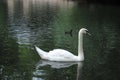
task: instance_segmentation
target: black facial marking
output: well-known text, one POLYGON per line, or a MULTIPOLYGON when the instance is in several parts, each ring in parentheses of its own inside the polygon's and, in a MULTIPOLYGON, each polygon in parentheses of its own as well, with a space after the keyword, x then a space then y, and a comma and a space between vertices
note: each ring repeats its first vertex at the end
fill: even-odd
POLYGON ((86 30, 84 30, 88 33, 90 31, 86 30))

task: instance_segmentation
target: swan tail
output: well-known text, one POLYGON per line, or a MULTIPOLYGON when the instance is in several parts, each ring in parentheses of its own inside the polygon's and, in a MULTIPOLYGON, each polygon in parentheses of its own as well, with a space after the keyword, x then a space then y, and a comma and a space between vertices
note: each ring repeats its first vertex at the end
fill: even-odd
POLYGON ((45 55, 48 53, 44 51, 36 46, 35 47, 35 48, 41 58, 45 55))

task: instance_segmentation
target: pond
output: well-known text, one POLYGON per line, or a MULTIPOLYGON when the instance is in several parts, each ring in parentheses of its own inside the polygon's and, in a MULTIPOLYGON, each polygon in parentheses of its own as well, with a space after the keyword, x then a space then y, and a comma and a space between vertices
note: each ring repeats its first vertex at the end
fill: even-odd
POLYGON ((93 4, 88 4, 70 0, 1 0, 0 3, 0 80, 120 80, 120 23, 120 6, 111 5, 93 4), (34 48, 35 45, 46 51, 47 51, 59 48, 67 50, 71 52, 75 55, 77 55, 78 49, 78 31, 83 27, 88 29, 92 35, 90 36, 85 35, 84 38, 84 44, 83 42, 85 60, 82 62, 54 62, 43 60, 42 61, 34 48), (68 32, 68 34, 65 33, 68 32))

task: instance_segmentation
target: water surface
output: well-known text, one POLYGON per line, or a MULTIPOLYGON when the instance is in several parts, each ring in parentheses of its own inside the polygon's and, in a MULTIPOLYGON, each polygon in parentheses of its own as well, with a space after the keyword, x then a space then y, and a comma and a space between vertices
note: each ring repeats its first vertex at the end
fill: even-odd
POLYGON ((3 80, 62 80, 115 80, 119 80, 120 70, 120 27, 120 7, 118 6, 107 5, 93 4, 82 4, 75 1, 59 0, 1 0, 0 3, 0 60, 0 79, 3 80), (40 58, 36 51, 35 52, 34 45, 40 46, 39 47, 44 50, 47 51, 57 48, 65 49, 77 55, 78 40, 77 35, 80 28, 86 27, 93 36, 84 35, 84 45, 85 61, 81 62, 72 62, 68 63, 64 62, 53 62, 42 60, 40 58), (66 31, 70 31, 72 28, 72 36, 69 34, 65 34, 66 31))

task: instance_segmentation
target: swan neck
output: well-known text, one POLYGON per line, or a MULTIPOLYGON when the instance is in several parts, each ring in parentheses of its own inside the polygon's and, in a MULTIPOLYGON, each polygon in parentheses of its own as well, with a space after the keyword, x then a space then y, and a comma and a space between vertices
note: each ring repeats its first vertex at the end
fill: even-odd
POLYGON ((83 34, 80 30, 79 32, 78 37, 78 57, 80 57, 84 59, 83 50, 83 34))

